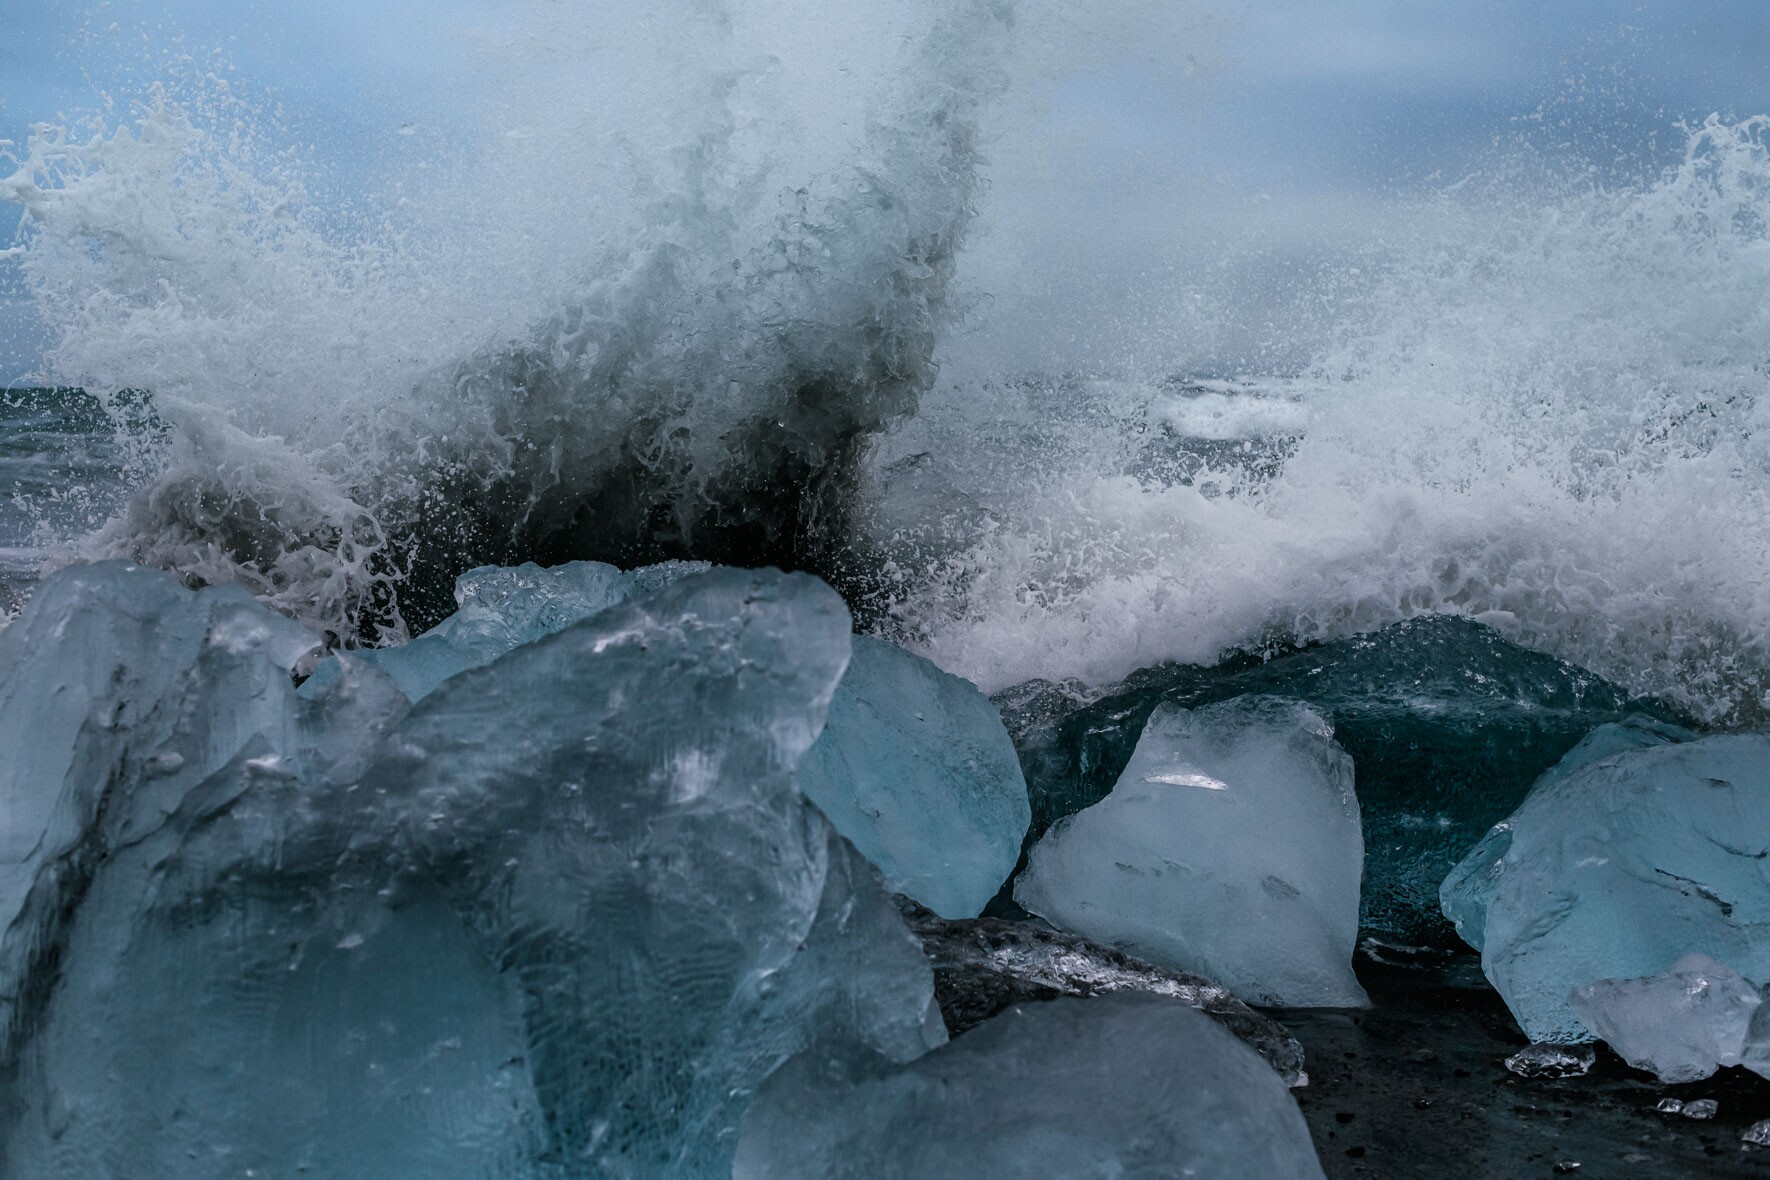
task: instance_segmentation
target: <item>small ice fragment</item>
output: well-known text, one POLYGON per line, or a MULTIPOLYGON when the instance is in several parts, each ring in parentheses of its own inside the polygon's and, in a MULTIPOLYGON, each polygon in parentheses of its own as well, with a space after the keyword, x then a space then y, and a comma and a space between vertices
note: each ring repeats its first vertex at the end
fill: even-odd
POLYGON ((1770 1147, 1770 1119, 1755 1121, 1741 1136, 1742 1141, 1751 1145, 1770 1147))
POLYGON ((1577 1173, 1581 1168, 1581 1163, 1577 1161, 1569 1160, 1556 1161, 1553 1167, 1553 1171, 1557 1174, 1570 1174, 1577 1173))
POLYGON ((1583 1076, 1593 1067, 1596 1057, 1594 1048, 1589 1045, 1567 1045, 1535 1043, 1507 1058, 1505 1062, 1506 1068, 1514 1074, 1527 1079, 1561 1078, 1583 1076))
POLYGON ((1659 1113, 1674 1114, 1683 1113, 1684 1103, 1677 1098, 1665 1097, 1658 1102, 1655 1108, 1659 1113))
POLYGON ((1684 1104, 1681 1113, 1687 1118, 1699 1120, 1706 1120, 1714 1118, 1718 1111, 1718 1101, 1711 1099, 1699 1099, 1684 1104))

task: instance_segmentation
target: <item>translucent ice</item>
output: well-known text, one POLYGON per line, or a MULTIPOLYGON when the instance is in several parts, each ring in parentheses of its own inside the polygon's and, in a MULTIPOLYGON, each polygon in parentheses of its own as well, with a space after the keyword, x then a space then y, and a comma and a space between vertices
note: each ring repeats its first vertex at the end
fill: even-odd
MULTIPOLYGON (((1492 883, 1487 880, 1502 871, 1504 858, 1511 845, 1512 831, 1509 821, 1502 821, 1487 832, 1474 848, 1464 855, 1440 886, 1440 905, 1445 916, 1450 919, 1461 937, 1478 950, 1483 946, 1486 917, 1486 903, 1492 883)), ((1544 789, 1587 765, 1635 749, 1692 739, 1695 735, 1684 729, 1642 716, 1599 726, 1579 741, 1564 757, 1540 776, 1531 790, 1544 789)))
POLYGON ((763 1086, 746 1119, 733 1170, 734 1180, 782 1180, 813 1176, 831 1180, 919 1180, 930 1177, 1154 1180, 1175 1175, 1211 1180, 1316 1178, 1323 1175, 1301 1114, 1282 1081, 1254 1053, 1203 1015, 1181 1003, 1155 996, 1122 994, 1087 1000, 1066 999, 1017 1006, 906 1067, 853 1054, 809 1051, 789 1063, 763 1086))
MULTIPOLYGON (((898 1061, 943 1041, 927 963, 871 870, 793 788, 792 767, 815 738, 847 657, 849 617, 832 590, 805 576, 718 571, 680 580, 446 680, 415 706, 373 665, 349 660, 319 691, 296 697, 277 619, 251 604, 184 637, 191 675, 144 682, 160 703, 115 731, 126 755, 87 835, 38 876, 69 881, 61 917, 16 1019, 0 1125, 0 1175, 138 1178, 306 1174, 339 1177, 697 1176, 726 1170, 748 1095, 779 1062, 808 1044, 857 1042, 898 1061)), ((132 604, 198 599, 164 579, 101 604, 114 618, 67 635, 126 635, 132 604)), ((60 613, 65 590, 47 583, 31 608, 60 613)))
MULTIPOLYGON (((361 659, 385 672, 414 701, 428 694, 442 681, 465 670, 484 665, 517 646, 539 639, 622 601, 632 593, 658 589, 678 577, 710 568, 703 562, 669 562, 625 572, 605 563, 581 561, 546 568, 530 563, 515 567, 480 567, 459 576, 454 587, 457 611, 411 642, 399 646, 361 651, 345 658, 361 659)), ((304 688, 308 696, 317 694, 338 675, 340 659, 324 662, 304 688)))
POLYGON ((724 1167, 747 1095, 778 1062, 816 1037, 860 1035, 897 1061, 943 1039, 926 961, 873 875, 793 786, 792 767, 816 738, 849 654, 849 615, 834 591, 806 575, 718 570, 677 581, 448 681, 415 707, 384 780, 411 799, 418 858, 448 878, 450 895, 485 952, 516 981, 531 1041, 528 1059, 553 1151, 617 1175, 699 1175, 724 1167))
POLYGON ((880 640, 856 636, 851 661, 836 693, 826 730, 799 765, 798 784, 842 833, 883 872, 890 887, 950 918, 977 915, 995 894, 1016 864, 1030 818, 1026 786, 1013 745, 993 704, 969 682, 945 673, 926 660, 880 640))
POLYGON ((183 791, 234 757, 260 734, 282 735, 291 725, 288 670, 319 641, 302 628, 264 610, 237 588, 188 591, 167 576, 118 563, 65 568, 45 581, 19 618, 0 634, 0 1070, 25 1014, 19 1008, 36 998, 54 970, 55 944, 106 848, 139 838, 144 826, 177 806, 183 791), (209 703, 198 720, 184 713, 185 699, 201 690, 209 703))
POLYGON ((1192 711, 1164 705, 1152 713, 1125 771, 1107 799, 1055 825, 1032 850, 1014 891, 1017 902, 1058 926, 1113 945, 1159 965, 1210 975, 1250 1002, 1292 1006, 1364 1006, 1368 1001, 1349 964, 1357 933, 1363 845, 1351 760, 1333 741, 1332 729, 1318 713, 1297 701, 1251 696, 1192 711))
POLYGON ((1752 1018, 1762 1001, 1759 990, 1724 964, 1698 953, 1681 958, 1665 975, 1634 979, 1605 979, 1573 991, 1572 1008, 1582 1023, 1631 1065, 1655 1073, 1661 1081, 1671 1084, 1695 1081, 1711 1076, 1718 1068, 1742 1063, 1752 1018))
POLYGON ((1591 672, 1508 642, 1487 627, 1456 617, 1434 616, 1398 623, 1376 632, 1273 656, 1236 655, 1213 667, 1163 665, 1141 670, 1103 698, 1093 699, 1070 685, 1029 686, 997 696, 1022 755, 1032 799, 1035 838, 1057 819, 1099 801, 1117 782, 1149 714, 1162 703, 1193 709, 1249 693, 1303 699, 1332 722, 1336 739, 1355 761, 1367 853, 1363 892, 1364 926, 1394 942, 1455 944, 1455 936, 1438 912, 1438 892, 1446 873, 1484 832, 1518 806, 1535 780, 1598 724, 1659 713, 1591 672))
POLYGON ((1514 1074, 1529 1079, 1578 1077, 1587 1074, 1596 1062, 1596 1054, 1589 1045, 1561 1045, 1534 1043, 1505 1059, 1506 1068, 1514 1074))
POLYGON ((1100 944, 1032 922, 989 918, 946 920, 913 903, 900 906, 934 968, 936 997, 949 1033, 959 1035, 1014 1005, 1068 996, 1083 997, 1134 991, 1170 997, 1205 1012, 1261 1055, 1290 1087, 1307 1085, 1303 1048, 1282 1024, 1248 1007, 1217 982, 1194 974, 1161 968, 1100 944))
POLYGON ((1570 1004, 1571 992, 1604 980, 1629 980, 1664 974, 1689 953, 1705 954, 1753 980, 1770 977, 1770 942, 1762 934, 1770 914, 1770 735, 1727 735, 1680 743, 1639 746, 1547 776, 1499 831, 1489 835, 1444 884, 1444 906, 1482 950, 1483 967, 1527 1034, 1535 1041, 1574 1043, 1595 1035, 1570 1004))

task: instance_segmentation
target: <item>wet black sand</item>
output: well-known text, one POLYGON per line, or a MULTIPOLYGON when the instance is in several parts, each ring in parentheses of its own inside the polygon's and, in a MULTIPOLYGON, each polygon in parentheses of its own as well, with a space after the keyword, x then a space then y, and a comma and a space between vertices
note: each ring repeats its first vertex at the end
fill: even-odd
POLYGON ((1355 966, 1375 1006, 1363 1012, 1289 1011, 1275 1013, 1304 1045, 1310 1084, 1296 1091, 1328 1177, 1593 1177, 1644 1180, 1677 1177, 1770 1177, 1770 1150, 1741 1144, 1740 1133, 1759 1119, 1770 1118, 1770 1081, 1740 1069, 1729 1069, 1704 1082, 1667 1087, 1600 1048, 1597 1065, 1583 1078, 1525 1080, 1508 1073, 1503 1061, 1526 1043, 1497 994, 1488 987, 1472 954, 1409 968, 1382 964, 1361 953, 1355 966), (1689 1101, 1708 1097, 1719 1102, 1717 1117, 1704 1122, 1658 1112, 1654 1106, 1667 1096, 1689 1101))

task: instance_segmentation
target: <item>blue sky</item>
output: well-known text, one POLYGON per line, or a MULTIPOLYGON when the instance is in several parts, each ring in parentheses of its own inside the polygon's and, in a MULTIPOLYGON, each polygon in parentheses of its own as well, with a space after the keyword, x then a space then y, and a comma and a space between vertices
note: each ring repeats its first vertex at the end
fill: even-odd
MULTIPOLYGON (((1128 53, 1056 89, 1047 118, 1078 143, 1070 202, 1093 212, 1096 237, 1161 216, 1163 195, 1209 185, 1272 196, 1320 222, 1407 191, 1450 183, 1505 145, 1522 142, 1624 174, 1665 158, 1679 140, 1668 132, 1679 120, 1770 112, 1770 4, 1762 0, 1654 0, 1648 3, 1544 0, 1250 0, 1237 4, 1198 4, 1197 48, 1184 59, 1128 53)), ((459 105, 473 30, 499 26, 497 0, 312 0, 300 4, 221 0, 0 0, 0 139, 22 140, 31 123, 97 110, 104 95, 127 99, 151 83, 167 55, 220 48, 248 91, 272 94, 342 187, 368 183, 398 127, 459 105)), ((0 273, 0 377, 17 378, 34 360, 28 310, 0 273)), ((0 209, 0 235, 10 237, 17 215, 0 209)))

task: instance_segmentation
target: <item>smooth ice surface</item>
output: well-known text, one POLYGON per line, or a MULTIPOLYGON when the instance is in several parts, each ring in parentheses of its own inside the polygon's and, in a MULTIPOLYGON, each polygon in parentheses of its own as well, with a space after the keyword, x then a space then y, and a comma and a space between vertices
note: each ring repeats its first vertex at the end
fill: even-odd
MULTIPOLYGON (((544 568, 529 562, 517 567, 480 567, 459 576, 454 586, 457 611, 409 643, 393 647, 361 650, 342 659, 361 659, 388 674, 410 700, 418 700, 454 674, 486 664, 515 647, 549 635, 640 592, 658 589, 677 578, 709 569, 706 562, 669 562, 625 572, 601 562, 580 561, 544 568)), ((339 675, 340 657, 325 660, 304 687, 306 695, 315 695, 339 675)))
MULTIPOLYGON (((143 635, 130 611, 155 602, 151 634, 183 643, 190 673, 144 683, 148 712, 102 708, 76 739, 122 757, 81 838, 37 875, 64 884, 11 1028, 0 1114, 0 1175, 150 1179, 212 1176, 445 1177, 697 1176, 726 1170, 748 1096, 779 1062, 810 1043, 854 1043, 903 1061, 943 1041, 928 964, 872 871, 793 788, 792 766, 815 738, 848 655, 848 614, 834 593, 811 577, 723 570, 682 579, 447 680, 414 708, 386 673, 354 660, 317 693, 298 697, 288 670, 307 634, 242 598, 191 596, 162 575, 127 570, 128 585, 36 635, 46 653, 93 660, 116 635, 143 635), (205 629, 177 613, 215 601, 205 629)), ((53 621, 90 581, 123 576, 100 568, 44 584, 30 609, 53 621)), ((24 794, 61 787, 50 776, 6 783, 24 794)))
POLYGON ((1711 1076, 1718 1068, 1742 1063, 1752 1017, 1763 1000, 1757 988, 1726 965, 1701 954, 1686 955, 1667 974, 1643 978, 1602 980, 1574 991, 1571 1004, 1580 1021, 1631 1065, 1653 1073, 1668 1084, 1696 1081, 1711 1076))
POLYGON ((975 686, 892 644, 857 635, 851 661, 838 688, 825 731, 799 765, 798 785, 847 839, 883 872, 889 886, 947 917, 974 917, 995 895, 1016 864, 1030 818, 1026 786, 1013 745, 994 705, 975 686))
POLYGON ((1664 974, 1688 954, 1706 954, 1752 980, 1770 978, 1770 748, 1770 735, 1721 735, 1688 742, 1644 746, 1584 763, 1567 773, 1548 775, 1497 833, 1477 847, 1444 885, 1444 910, 1470 927, 1471 941, 1482 948, 1483 968, 1532 1041, 1574 1043, 1595 1035, 1569 1002, 1572 991, 1605 980, 1629 980, 1664 974))
POLYGON ((1391 942, 1455 945, 1455 935, 1438 911, 1439 889, 1445 875, 1483 834, 1518 806, 1536 779, 1597 726, 1634 717, 1675 720, 1588 671, 1519 646, 1467 619, 1439 616, 1408 620, 1364 635, 1269 656, 1237 654, 1212 667, 1164 664, 1137 672, 1104 697, 1090 697, 1071 685, 1031 684, 996 696, 1022 756, 1033 804, 1035 838, 1057 819, 1096 802, 1111 789, 1129 759, 1147 717, 1161 703, 1194 708, 1250 693, 1304 700, 1333 722, 1335 738, 1355 761, 1367 854, 1362 902, 1364 927, 1391 942))
POLYGON ((745 1121, 733 1179, 920 1180, 930 1177, 1150 1180, 1169 1177, 1283 1180, 1323 1176, 1304 1120, 1284 1084, 1258 1056, 1202 1014, 1178 1002, 1156 996, 1123 994, 1086 1000, 1066 999, 1016 1006, 931 1054, 902 1067, 856 1055, 811 1051, 796 1058, 764 1084, 745 1121))
POLYGON ((1116 946, 1159 965, 1210 975, 1249 1002, 1289 1006, 1363 1006, 1369 1002, 1349 965, 1357 934, 1363 845, 1351 759, 1334 743, 1331 726, 1316 711, 1297 701, 1251 696, 1191 711, 1165 705, 1153 712, 1119 782, 1105 800, 1056 824, 1032 850, 1014 891, 1017 902, 1057 926, 1116 946))

